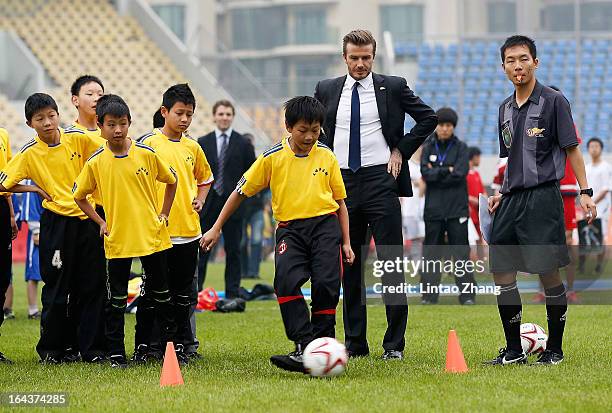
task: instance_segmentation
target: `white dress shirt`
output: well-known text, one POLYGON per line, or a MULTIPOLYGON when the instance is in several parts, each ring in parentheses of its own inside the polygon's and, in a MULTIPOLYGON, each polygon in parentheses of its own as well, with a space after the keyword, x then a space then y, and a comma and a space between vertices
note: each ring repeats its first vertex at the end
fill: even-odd
MULTIPOLYGON (((390 158, 390 149, 383 135, 376 99, 372 72, 367 77, 359 81, 358 90, 360 103, 361 167, 387 164, 390 158)), ((353 86, 357 81, 348 74, 341 93, 336 118, 336 125, 334 139, 334 151, 336 155, 341 169, 348 169, 349 139, 350 135, 351 103, 353 86)))
POLYGON ((597 210, 597 218, 600 218, 602 222, 602 233, 606 236, 607 234, 608 224, 611 211, 612 202, 610 194, 610 183, 612 180, 612 166, 605 161, 601 161, 597 164, 589 163, 585 165, 586 175, 589 184, 593 191, 595 197, 602 192, 606 192, 606 194, 601 201, 596 204, 597 210))
POLYGON ((221 149, 223 144, 223 140, 225 140, 220 136, 224 133, 227 137, 227 142, 229 146, 229 139, 232 133, 232 128, 230 127, 224 132, 223 132, 217 128, 215 128, 216 141, 217 147, 217 152, 218 158, 220 157, 221 149))

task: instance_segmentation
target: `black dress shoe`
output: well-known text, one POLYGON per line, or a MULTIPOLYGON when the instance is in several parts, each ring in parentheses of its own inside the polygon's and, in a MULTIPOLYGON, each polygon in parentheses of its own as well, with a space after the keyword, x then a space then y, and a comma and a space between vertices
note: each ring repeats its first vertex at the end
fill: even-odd
POLYGON ((403 360, 403 353, 402 351, 392 350, 386 350, 381 357, 384 360, 403 360))
POLYGON ((354 351, 348 350, 347 353, 349 358, 354 358, 365 357, 369 356, 369 351, 354 351))

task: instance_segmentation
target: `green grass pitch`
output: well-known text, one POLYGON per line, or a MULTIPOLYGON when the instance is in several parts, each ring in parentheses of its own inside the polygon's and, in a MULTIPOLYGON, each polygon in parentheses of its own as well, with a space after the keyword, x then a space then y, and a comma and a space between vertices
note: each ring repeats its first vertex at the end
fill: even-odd
MULTIPOLYGON (((244 314, 201 313, 197 315, 198 331, 203 359, 182 368, 185 385, 173 388, 159 388, 160 365, 132 367, 124 371, 116 371, 107 366, 84 365, 39 366, 34 348, 38 337, 39 322, 27 319, 23 265, 15 267, 15 320, 7 320, 3 326, 0 348, 16 364, 0 366, 0 392, 64 392, 68 394, 68 407, 58 411, 180 411, 319 412, 323 411, 348 412, 450 411, 454 412, 503 411, 612 412, 611 377, 612 368, 610 306, 574 306, 570 308, 564 346, 566 357, 561 365, 550 367, 527 366, 491 367, 481 365, 481 361, 492 358, 504 340, 495 305, 461 307, 454 305, 410 306, 405 360, 401 362, 383 362, 379 358, 383 350, 380 345, 386 324, 383 306, 369 306, 369 338, 372 354, 367 358, 350 361, 345 375, 332 379, 317 379, 281 371, 270 365, 269 355, 291 351, 291 344, 285 337, 277 304, 273 301, 249 303, 244 314), (456 329, 470 370, 467 374, 446 374, 444 370, 447 333, 450 328, 456 329)), ((545 307, 541 305, 525 305, 523 315, 524 322, 534 322, 546 327, 545 307)), ((208 284, 222 290, 222 265, 211 264, 208 284)), ((127 315, 126 346, 129 352, 133 347, 134 315, 127 315)), ((268 262, 263 266, 264 279, 271 283, 273 267, 268 262)), ((343 338, 341 314, 338 314, 337 336, 343 338)), ((245 281, 247 289, 256 282, 245 281)), ((5 403, 0 410, 10 411, 5 403)))

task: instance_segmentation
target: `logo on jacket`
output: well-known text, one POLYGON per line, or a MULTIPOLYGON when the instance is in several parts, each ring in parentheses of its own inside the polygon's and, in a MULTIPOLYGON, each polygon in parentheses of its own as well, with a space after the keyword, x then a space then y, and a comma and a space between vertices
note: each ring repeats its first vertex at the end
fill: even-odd
POLYGON ((543 133, 545 130, 544 128, 530 128, 532 129, 527 129, 527 131, 526 132, 529 137, 542 137, 544 136, 543 133))
POLYGON ((320 173, 324 173, 325 175, 329 175, 327 171, 323 168, 316 168, 313 172, 313 176, 316 176, 320 171, 320 173))
POLYGON ((277 248, 277 252, 279 255, 283 255, 287 250, 287 245, 285 241, 283 239, 280 244, 279 244, 277 248))
POLYGON ((71 155, 70 161, 71 159, 72 161, 75 157, 79 158, 83 157, 81 155, 76 152, 73 152, 71 155))
POLYGON ((190 164, 192 165, 190 166, 194 166, 195 165, 195 161, 193 157, 190 155, 188 155, 186 159, 186 162, 190 164))
POLYGON ((145 168, 144 167, 140 167, 136 172, 136 175, 144 174, 149 175, 149 171, 145 168))

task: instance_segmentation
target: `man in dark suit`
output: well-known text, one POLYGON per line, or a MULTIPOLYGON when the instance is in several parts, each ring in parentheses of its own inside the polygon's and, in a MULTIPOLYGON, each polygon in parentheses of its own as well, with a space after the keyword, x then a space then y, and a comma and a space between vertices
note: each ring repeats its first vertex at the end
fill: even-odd
MULTIPOLYGON (((215 180, 201 213, 201 223, 202 233, 208 232, 218 217, 223 206, 242 176, 255 160, 254 148, 243 136, 232 129, 232 123, 235 113, 233 104, 226 100, 220 100, 213 105, 213 120, 216 126, 214 131, 198 139, 201 146, 212 169, 215 180)), ((225 292, 226 298, 237 298, 239 291, 241 274, 240 255, 240 244, 242 236, 242 215, 239 211, 230 218, 222 229, 226 256, 225 279, 225 292)), ((198 286, 201 291, 205 279, 209 253, 200 251, 198 267, 198 286)))
MULTIPOLYGON (((346 201, 349 217, 351 244, 356 256, 354 264, 346 269, 343 279, 345 343, 350 357, 369 355, 369 348, 366 336, 367 320, 362 262, 362 249, 366 243, 366 233, 369 225, 377 247, 378 260, 392 260, 403 255, 401 211, 398 196, 412 196, 408 160, 438 124, 435 112, 413 93, 403 78, 376 74, 371 72, 376 50, 376 42, 369 30, 354 30, 343 38, 343 55, 349 75, 321 81, 316 85, 315 96, 326 108, 326 117, 323 128, 325 133, 320 139, 331 148, 338 158, 348 197, 346 201), (405 114, 410 115, 418 124, 408 133, 404 133, 405 114)), ((386 310, 388 326, 383 342, 385 360, 403 358, 408 309, 406 294, 383 294, 386 310)), ((405 282, 402 271, 388 272, 382 278, 383 285, 397 286, 405 282)))

